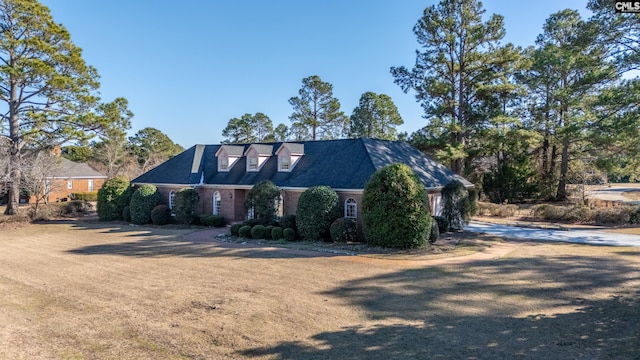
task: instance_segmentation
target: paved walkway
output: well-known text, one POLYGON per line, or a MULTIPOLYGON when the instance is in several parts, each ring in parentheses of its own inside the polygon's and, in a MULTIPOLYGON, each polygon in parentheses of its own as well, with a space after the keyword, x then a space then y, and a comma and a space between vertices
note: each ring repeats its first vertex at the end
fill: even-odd
POLYGON ((635 192, 640 191, 640 187, 639 184, 611 184, 611 186, 605 185, 595 187, 587 192, 588 197, 606 201, 614 201, 626 203, 633 205, 639 205, 640 201, 634 200, 624 196, 623 193, 628 192, 635 192))
POLYGON ((621 246, 627 246, 640 247, 640 235, 621 234, 589 229, 582 229, 562 230, 550 229, 528 228, 472 221, 465 228, 466 231, 489 234, 509 238, 549 241, 565 242, 598 245, 621 246))

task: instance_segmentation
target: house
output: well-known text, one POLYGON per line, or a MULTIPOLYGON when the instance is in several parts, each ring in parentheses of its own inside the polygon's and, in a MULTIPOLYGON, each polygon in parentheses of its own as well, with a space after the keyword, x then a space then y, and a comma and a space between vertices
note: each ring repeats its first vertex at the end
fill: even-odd
POLYGON ((243 205, 247 192, 256 184, 264 180, 271 180, 280 190, 281 196, 278 202, 278 215, 295 214, 299 196, 307 188, 318 185, 330 186, 337 192, 344 209, 344 216, 357 219, 361 217, 362 196, 365 185, 375 171, 393 163, 403 163, 409 165, 422 181, 429 194, 433 215, 440 212, 440 189, 456 178, 469 187, 473 185, 405 142, 361 138, 337 140, 265 143, 237 145, 195 145, 150 171, 133 180, 133 185, 152 184, 158 187, 169 206, 173 208, 173 197, 176 191, 185 187, 192 187, 198 191, 200 199, 196 210, 201 213, 222 215, 228 221, 239 221, 251 216, 246 212, 243 205))
POLYGON ((71 194, 83 192, 94 192, 99 190, 107 179, 107 176, 103 175, 86 164, 74 162, 61 157, 58 160, 58 166, 51 176, 44 177, 48 192, 48 196, 46 196, 46 202, 51 202, 71 200, 71 194))

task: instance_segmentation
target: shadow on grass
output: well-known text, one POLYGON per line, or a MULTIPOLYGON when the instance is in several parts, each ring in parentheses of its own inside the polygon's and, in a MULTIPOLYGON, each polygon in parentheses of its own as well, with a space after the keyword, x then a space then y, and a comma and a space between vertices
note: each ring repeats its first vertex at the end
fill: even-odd
POLYGON ((553 256, 546 258, 529 258, 474 262, 461 266, 402 271, 384 275, 353 280, 325 293, 364 311, 368 320, 363 326, 316 334, 310 339, 281 343, 272 347, 256 348, 239 353, 248 357, 267 356, 278 359, 511 359, 640 359, 640 272, 637 264, 614 258, 567 256, 553 256))

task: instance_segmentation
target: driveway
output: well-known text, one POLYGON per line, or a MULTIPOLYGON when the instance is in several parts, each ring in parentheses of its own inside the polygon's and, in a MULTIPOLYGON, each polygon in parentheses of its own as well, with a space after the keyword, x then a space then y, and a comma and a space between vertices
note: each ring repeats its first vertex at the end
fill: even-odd
POLYGON ((595 245, 622 246, 627 246, 640 247, 640 236, 636 235, 612 233, 599 230, 584 229, 562 230, 531 228, 520 227, 497 224, 492 224, 472 221, 465 227, 465 231, 489 234, 509 238, 516 238, 520 239, 565 242, 595 245))
POLYGON ((588 197, 606 201, 615 201, 627 203, 633 205, 640 204, 640 202, 623 196, 623 193, 627 192, 640 191, 640 187, 639 184, 611 184, 611 186, 607 185, 599 186, 595 187, 587 192, 588 197))

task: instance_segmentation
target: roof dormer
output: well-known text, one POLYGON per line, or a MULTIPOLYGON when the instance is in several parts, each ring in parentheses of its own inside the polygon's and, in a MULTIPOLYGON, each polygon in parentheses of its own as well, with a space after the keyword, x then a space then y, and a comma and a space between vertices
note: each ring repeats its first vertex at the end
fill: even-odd
POLYGON ((244 154, 246 158, 246 172, 255 172, 259 171, 266 162, 272 155, 273 149, 273 145, 251 144, 244 154))
POLYGON ((218 172, 229 172, 242 156, 244 151, 244 146, 225 145, 221 145, 216 154, 215 154, 218 160, 218 172))
POLYGON ((304 154, 304 144, 292 143, 283 143, 276 152, 278 159, 278 172, 288 172, 292 171, 295 166, 304 154))

